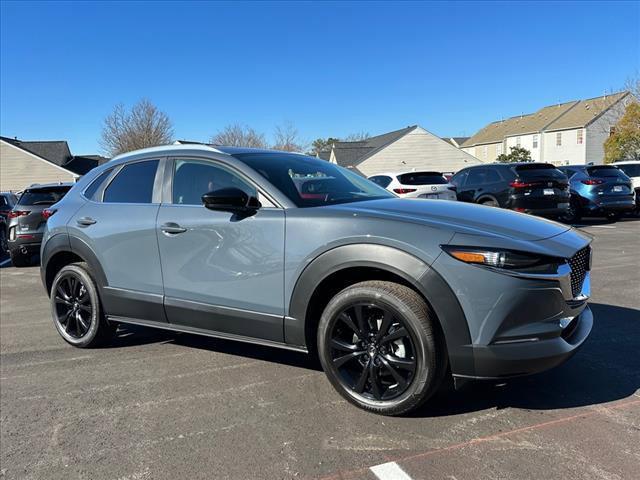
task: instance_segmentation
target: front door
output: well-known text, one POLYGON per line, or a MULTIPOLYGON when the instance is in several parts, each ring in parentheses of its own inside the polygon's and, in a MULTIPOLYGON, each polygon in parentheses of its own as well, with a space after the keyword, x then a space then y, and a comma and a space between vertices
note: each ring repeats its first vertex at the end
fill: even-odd
POLYGON ((157 220, 157 232, 164 286, 165 309, 169 323, 214 331, 283 342, 284 290, 284 211, 263 201, 263 206, 254 215, 244 216, 229 212, 209 210, 202 205, 201 196, 208 192, 231 187, 240 188, 250 195, 258 197, 258 191, 251 181, 232 169, 215 161, 195 159, 174 159, 170 200, 161 205, 157 220))

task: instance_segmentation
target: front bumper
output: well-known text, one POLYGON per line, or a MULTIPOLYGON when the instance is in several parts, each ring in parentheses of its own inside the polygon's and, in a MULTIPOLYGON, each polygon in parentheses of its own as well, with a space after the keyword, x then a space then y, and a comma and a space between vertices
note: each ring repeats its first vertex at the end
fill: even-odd
MULTIPOLYGON (((533 374, 554 367, 565 361, 582 345, 592 329, 593 318, 587 303, 590 293, 590 269, 585 265, 584 277, 579 276, 579 265, 573 275, 569 263, 561 265, 555 274, 529 274, 469 265, 443 253, 433 265, 452 288, 463 311, 469 334, 469 342, 463 345, 447 343, 453 376, 460 378, 493 379, 533 374), (579 287, 577 278, 583 278, 579 287)), ((550 239, 530 243, 550 248, 550 253, 567 258, 573 257, 590 242, 577 231, 571 230, 550 239)), ((460 235, 452 240, 455 244, 467 243, 460 235)))
POLYGON ((463 377, 470 377, 480 379, 496 379, 527 375, 544 371, 560 365, 570 358, 586 340, 592 329, 593 323, 593 314, 588 306, 564 328, 560 336, 554 338, 525 341, 512 343, 496 344, 485 346, 471 346, 475 370, 472 376, 457 375, 463 377))

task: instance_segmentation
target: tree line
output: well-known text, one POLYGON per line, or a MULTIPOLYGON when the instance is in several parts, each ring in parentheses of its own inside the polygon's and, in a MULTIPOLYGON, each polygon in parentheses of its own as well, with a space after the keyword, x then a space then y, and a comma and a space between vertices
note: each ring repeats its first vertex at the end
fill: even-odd
MULTIPOLYGON (((116 105, 111 113, 105 118, 99 143, 103 151, 111 157, 134 150, 155 146, 171 144, 175 139, 173 124, 168 115, 147 99, 143 99, 128 109, 122 104, 116 105)), ((286 122, 275 127, 273 134, 273 143, 269 143, 265 134, 247 125, 237 123, 224 126, 209 138, 208 143, 214 145, 272 149, 286 151, 304 152, 313 155, 330 150, 333 143, 340 141, 358 141, 369 137, 368 133, 355 133, 341 139, 330 137, 325 139, 319 138, 311 142, 304 142, 293 122, 286 122)))

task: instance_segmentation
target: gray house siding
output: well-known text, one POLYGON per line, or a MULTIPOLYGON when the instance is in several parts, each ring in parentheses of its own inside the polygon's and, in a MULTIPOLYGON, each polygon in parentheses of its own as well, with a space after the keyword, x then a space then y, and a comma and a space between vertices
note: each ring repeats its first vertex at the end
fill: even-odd
POLYGON ((65 169, 18 148, 6 142, 0 140, 0 191, 20 191, 34 183, 67 182, 72 182, 78 176, 65 169))

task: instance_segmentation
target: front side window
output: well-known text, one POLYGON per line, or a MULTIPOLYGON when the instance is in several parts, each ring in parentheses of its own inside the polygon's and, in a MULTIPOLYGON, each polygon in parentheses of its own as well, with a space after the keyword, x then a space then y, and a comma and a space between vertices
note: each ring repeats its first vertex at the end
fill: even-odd
POLYGON ((470 170, 467 182, 470 185, 480 185, 485 183, 486 177, 486 170, 482 168, 479 168, 470 170))
POLYGON ((557 132, 556 135, 556 146, 561 146, 562 144, 562 134, 561 132, 557 132))
POLYGON ((228 188, 237 188, 243 191, 250 197, 259 197, 256 188, 250 185, 234 173, 216 164, 210 162, 197 160, 177 160, 175 164, 172 194, 172 203, 182 205, 202 205, 202 196, 207 193, 228 188))
POLYGON ((538 135, 533 135, 532 146, 534 148, 538 148, 538 135))
POLYGON ((583 131, 582 129, 578 129, 576 133, 576 138, 577 144, 583 144, 583 131))
POLYGON ((468 174, 468 173, 467 169, 457 173, 450 178, 450 183, 458 188, 461 188, 464 184, 468 174))
POLYGON ((133 163, 124 166, 116 176, 105 189, 103 197, 103 201, 109 203, 130 203, 147 204, 152 203, 154 182, 158 164, 158 160, 152 160, 133 163))
POLYGON ((298 207, 312 207, 385 198, 395 198, 395 195, 365 178, 355 173, 331 163, 321 160, 297 154, 275 153, 244 153, 233 155, 264 177, 294 204, 298 207))

